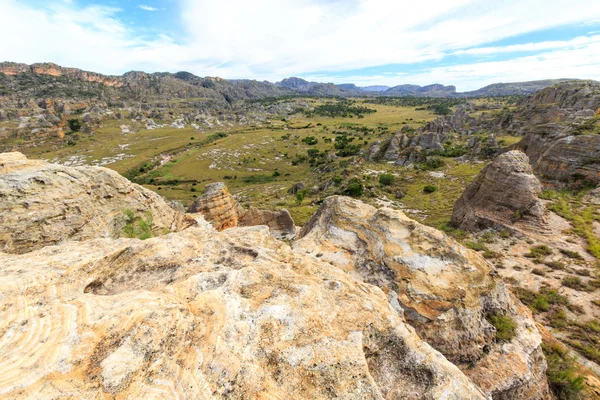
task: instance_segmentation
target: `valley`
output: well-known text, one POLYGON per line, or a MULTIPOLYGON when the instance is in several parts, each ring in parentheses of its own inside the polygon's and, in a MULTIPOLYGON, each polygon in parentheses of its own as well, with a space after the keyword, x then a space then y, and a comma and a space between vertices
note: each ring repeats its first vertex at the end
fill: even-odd
MULTIPOLYGON (((360 297, 345 292, 351 307, 370 309, 356 325, 360 331, 364 321, 391 335, 377 312, 385 313, 387 322, 400 318, 415 330, 401 335, 409 353, 426 343, 439 351, 441 360, 425 365, 426 374, 444 377, 438 385, 410 382, 422 392, 441 393, 454 367, 460 389, 476 398, 546 399, 550 390, 557 399, 600 399, 600 82, 563 80, 496 85, 465 95, 442 85, 394 87, 375 92, 345 85, 317 84, 293 78, 277 83, 200 78, 188 73, 166 74, 129 73, 117 78, 46 64, 26 67, 4 62, 0 76, 0 149, 4 179, 0 179, 1 246, 13 275, 22 262, 36 270, 54 246, 65 251, 85 292, 61 281, 62 289, 79 293, 76 302, 92 301, 85 295, 112 296, 126 304, 132 288, 157 294, 197 313, 182 319, 185 329, 212 318, 211 301, 194 299, 193 279, 206 279, 198 284, 233 308, 252 298, 248 316, 261 320, 260 302, 272 295, 279 307, 288 307, 305 277, 323 270, 330 289, 359 288, 378 309, 361 305, 360 297), (241 270, 254 289, 220 288, 241 270), (260 279, 252 273, 278 280, 272 294, 263 293, 260 279), (116 273, 101 253, 118 247, 116 273), (82 241, 85 261, 79 260, 72 240, 82 241), (103 267, 93 279, 84 270, 97 263, 103 267), (280 265, 293 265, 292 272, 281 273, 280 265), (131 250, 133 262, 120 259, 131 250), (500 369, 505 362, 513 368, 509 373, 500 369), (181 255, 171 251, 182 243, 181 255), (148 270, 131 268, 148 263, 148 270)), ((267 370, 280 360, 262 358, 263 345, 272 349, 280 344, 277 340, 258 346, 249 335, 245 346, 257 354, 247 367, 267 370)), ((394 374, 407 370, 402 360, 369 361, 377 390, 389 390, 381 362, 394 365, 394 374)), ((242 358, 231 332, 250 331, 244 316, 228 317, 228 351, 242 358)), ((250 394, 270 379, 261 376, 248 387, 212 374, 220 397, 224 382, 250 394)), ((314 334, 320 324, 295 304, 290 318, 314 334)), ((346 307, 343 300, 322 293, 318 282, 309 288, 332 307, 346 307)), ((217 339, 210 333, 188 333, 203 345, 217 339)), ((203 350, 219 363, 223 362, 212 343, 203 350)), ((172 351, 182 352, 183 332, 173 328, 178 338, 172 351)), ((126 382, 107 375, 103 390, 121 391, 107 382, 126 382)), ((382 349, 392 345, 376 334, 370 340, 382 349)), ((87 382, 78 389, 92 394, 96 383, 87 382)), ((269 342, 273 327, 255 334, 269 342)), ((69 262, 57 259, 58 270, 71 268, 69 262)), ((385 356, 362 349, 369 360, 385 356)), ((353 334, 338 326, 342 340, 353 334)), ((356 354, 339 353, 355 362, 356 354)), ((344 393, 345 387, 335 386, 334 393, 344 393)), ((145 378, 135 378, 137 391, 145 378)), ((134 353, 150 347, 138 344, 134 353)))

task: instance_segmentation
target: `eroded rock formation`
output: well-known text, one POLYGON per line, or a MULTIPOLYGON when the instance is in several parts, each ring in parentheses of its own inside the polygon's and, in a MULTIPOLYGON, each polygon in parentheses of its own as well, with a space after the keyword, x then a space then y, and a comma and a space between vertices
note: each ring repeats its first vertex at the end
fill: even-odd
POLYGON ((199 213, 219 231, 229 228, 234 227, 238 225, 238 215, 237 211, 238 205, 230 194, 228 189, 224 183, 219 182, 206 185, 204 194, 197 198, 188 209, 188 213, 199 213))
POLYGON ((483 169, 473 182, 468 185, 463 194, 456 202, 452 217, 452 223, 459 228, 472 231, 490 228, 498 229, 509 228, 516 224, 525 227, 534 227, 538 230, 543 229, 546 223, 546 210, 542 200, 538 197, 542 190, 542 185, 534 174, 527 156, 518 150, 513 150, 499 156, 483 169))
POLYGON ((549 394, 544 375, 546 366, 541 349, 541 338, 528 310, 510 295, 502 280, 495 274, 493 268, 478 254, 461 246, 441 232, 413 221, 400 212, 389 209, 376 209, 359 201, 343 197, 330 197, 301 231, 293 245, 295 250, 313 254, 347 272, 355 278, 382 288, 393 306, 404 315, 421 337, 458 366, 489 395, 499 399, 545 399, 549 394), (495 329, 485 317, 498 314, 509 316, 517 323, 516 335, 508 344, 495 341, 495 329))
POLYGON ((113 170, 96 167, 68 167, 37 160, 29 160, 20 153, 1 153, 0 158, 0 251, 12 253, 22 253, 69 240, 84 240, 102 237, 123 237, 125 224, 130 216, 150 221, 152 231, 158 234, 180 230, 196 222, 192 219, 174 210, 157 194, 140 186, 133 184, 113 170))
POLYGON ((0 253, 0 398, 71 398, 308 399, 545 399, 548 395, 540 336, 526 308, 511 296, 486 261, 434 229, 425 227, 394 210, 375 208, 345 197, 327 198, 292 248, 273 237, 267 227, 233 227, 220 232, 207 224, 176 225, 177 232, 145 240, 74 234, 63 229, 67 222, 77 223, 85 215, 87 224, 76 233, 105 232, 111 221, 111 212, 141 204, 159 220, 170 212, 183 219, 159 197, 101 168, 69 168, 25 159, 21 154, 0 154, 1 218, 14 226, 54 235, 31 236, 18 242, 20 254, 0 253), (514 336, 503 343, 496 338, 495 329, 486 318, 500 314, 514 321, 514 336), (39 184, 61 201, 58 205, 40 196, 39 184), (40 218, 25 219, 27 208, 40 218), (89 208, 99 212, 84 213, 89 208))
POLYGON ((231 229, 221 232, 196 228, 145 241, 101 239, 46 248, 24 255, 1 255, 0 339, 0 398, 59 398, 68 393, 72 398, 217 399, 459 399, 482 400, 487 398, 466 375, 423 341, 388 302, 380 288, 360 282, 339 269, 310 256, 292 252, 289 247, 273 238, 265 227, 231 229))
POLYGON ((194 213, 199 213, 219 231, 238 226, 251 226, 264 225, 269 227, 273 235, 279 239, 291 239, 295 236, 296 230, 294 222, 290 214, 287 210, 273 211, 262 210, 252 207, 246 211, 231 195, 224 183, 218 182, 206 186, 204 194, 196 199, 189 208, 187 212, 194 213))

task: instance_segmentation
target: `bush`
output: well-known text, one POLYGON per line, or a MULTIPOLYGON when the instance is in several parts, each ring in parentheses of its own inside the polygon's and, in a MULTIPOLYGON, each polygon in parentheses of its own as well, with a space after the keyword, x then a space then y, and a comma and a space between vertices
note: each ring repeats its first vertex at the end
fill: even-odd
POLYGON ((530 253, 526 255, 526 257, 531 258, 542 258, 544 257, 552 254, 552 250, 546 245, 541 245, 535 246, 530 248, 530 253))
POLYGON ((428 171, 431 171, 436 170, 443 167, 445 163, 442 159, 435 157, 428 157, 425 162, 424 162, 420 164, 421 169, 428 171))
POLYGON ((496 314, 492 315, 488 315, 486 318, 490 324, 494 326, 496 330, 496 340, 500 342, 508 342, 512 340, 516 335, 516 330, 517 326, 513 319, 507 316, 500 314, 496 314))
POLYGON ((308 145, 315 145, 318 143, 318 139, 316 137, 312 136, 308 136, 302 140, 302 142, 308 145))
POLYGON ((394 175, 390 174, 383 174, 379 176, 379 183, 382 185, 387 186, 391 185, 394 181, 395 179, 394 175))
POLYGON ((426 185, 423 189, 424 193, 430 194, 436 192, 438 189, 438 187, 434 185, 426 185))
POLYGON ((345 189, 343 194, 353 197, 361 197, 364 193, 364 187, 363 185, 358 179, 354 178, 349 183, 345 189))
POLYGON ((478 251, 488 251, 488 250, 484 243, 479 241, 480 242, 470 242, 466 243, 466 247, 473 250, 478 251))
POLYGON ((542 348, 548 364, 548 368, 546 372, 550 388, 558 400, 582 400, 585 380, 584 377, 576 375, 575 370, 575 359, 569 356, 567 350, 556 344, 547 345, 543 343, 542 348))
POLYGON ((80 130, 82 127, 81 121, 77 119, 72 119, 68 120, 68 125, 71 131, 76 132, 80 131, 80 130))

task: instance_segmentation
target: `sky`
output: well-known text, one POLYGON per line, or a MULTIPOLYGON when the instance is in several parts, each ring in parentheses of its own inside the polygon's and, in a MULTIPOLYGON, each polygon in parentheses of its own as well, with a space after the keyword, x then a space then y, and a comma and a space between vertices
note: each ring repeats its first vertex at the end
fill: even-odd
POLYGON ((28 63, 49 62, 96 72, 119 75, 132 70, 151 72, 169 72, 188 71, 200 76, 218 76, 229 79, 251 79, 277 81, 292 76, 321 82, 354 83, 360 86, 438 83, 457 86, 459 91, 473 90, 492 83, 558 78, 600 79, 600 1, 588 0, 295 0, 0 0, 0 60, 28 63))

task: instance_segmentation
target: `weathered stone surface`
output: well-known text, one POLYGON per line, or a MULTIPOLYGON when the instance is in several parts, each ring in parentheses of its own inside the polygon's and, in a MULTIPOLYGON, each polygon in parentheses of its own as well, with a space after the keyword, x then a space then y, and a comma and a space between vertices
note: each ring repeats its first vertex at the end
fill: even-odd
POLYGON ((415 327, 421 338, 441 352, 451 361, 460 366, 465 373, 488 394, 498 399, 548 399, 548 389, 545 377, 546 364, 541 351, 541 338, 529 311, 510 295, 503 282, 495 274, 492 267, 478 254, 461 246, 441 232, 422 225, 406 217, 403 213, 389 209, 376 209, 359 201, 344 197, 330 197, 301 231, 293 246, 295 251, 311 253, 349 273, 353 277, 380 287, 387 295, 391 305, 404 314, 408 322, 415 327), (496 343, 495 329, 485 317, 494 314, 508 315, 517 325, 516 336, 508 343, 496 343))
POLYGON ((210 184, 205 187, 205 193, 196 199, 189 208, 187 212, 194 213, 199 213, 219 231, 229 228, 237 226, 238 222, 237 203, 230 194, 225 184, 221 182, 210 184))
POLYGON ((239 216, 238 225, 243 227, 246 226, 254 226, 263 225, 268 226, 272 235, 278 239, 286 240, 295 238, 296 233, 296 229, 294 221, 288 210, 284 209, 277 211, 260 210, 254 207, 249 208, 251 209, 239 211, 239 216))
MULTIPOLYGON (((67 243, 21 255, 0 254, 0 343, 0 397, 5 398, 157 399, 173 398, 204 399, 489 399, 457 368, 422 340, 393 308, 380 288, 358 281, 337 268, 308 255, 295 254, 289 247, 271 237, 266 228, 235 228, 220 232, 195 228, 144 241, 133 239, 103 239, 67 243)), ((510 344, 506 357, 515 354, 510 344)))
POLYGON ((29 160, 20 153, 1 153, 0 158, 0 251, 12 253, 20 253, 59 243, 65 240, 83 240, 102 237, 122 237, 126 219, 125 211, 130 210, 135 215, 145 219, 151 216, 153 231, 158 234, 180 230, 196 222, 192 219, 175 211, 157 194, 130 182, 112 170, 95 167, 69 167, 51 164, 38 160, 29 160))
POLYGON ((296 229, 294 222, 289 212, 285 209, 277 211, 260 210, 253 207, 247 210, 237 203, 237 201, 232 197, 224 183, 218 182, 206 186, 204 194, 196 199, 193 204, 189 207, 188 212, 193 213, 199 213, 219 231, 238 226, 251 226, 264 225, 269 227, 273 235, 279 239, 290 239, 294 237, 296 229))
POLYGON ((515 117, 519 124, 519 132, 524 135, 523 139, 518 145, 529 157, 535 173, 545 181, 564 186, 580 186, 586 184, 600 184, 600 122, 597 117, 597 112, 600 105, 600 82, 590 81, 574 81, 560 84, 543 90, 521 102, 515 117))
POLYGON ((502 228, 515 226, 528 227, 534 227, 539 230, 544 228, 546 223, 545 217, 546 211, 543 203, 538 197, 542 190, 542 185, 533 173, 527 155, 517 150, 513 150, 499 156, 482 170, 475 180, 469 184, 455 205, 452 217, 452 224, 460 228, 471 231, 490 228, 502 228))

